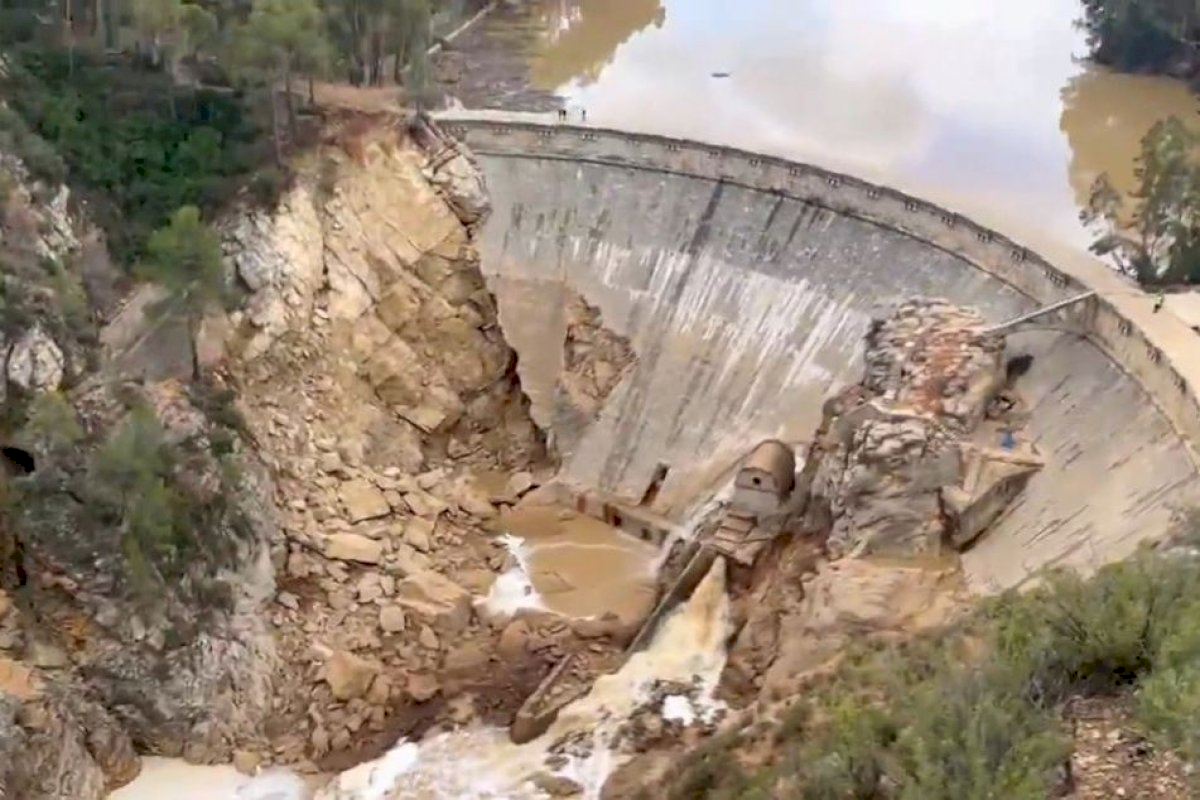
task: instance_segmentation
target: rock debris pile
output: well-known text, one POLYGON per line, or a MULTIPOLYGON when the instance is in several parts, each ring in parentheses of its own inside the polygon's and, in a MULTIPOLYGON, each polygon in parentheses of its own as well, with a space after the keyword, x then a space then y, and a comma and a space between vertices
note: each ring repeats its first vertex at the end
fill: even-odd
POLYGON ((827 547, 831 555, 879 553, 897 555, 939 552, 945 545, 965 546, 995 518, 1041 464, 1030 444, 1019 441, 1009 409, 1014 403, 1007 388, 1003 338, 984 333, 984 320, 975 313, 938 300, 911 300, 899 305, 891 315, 874 320, 866 339, 864 380, 830 400, 808 461, 804 483, 809 487, 808 525, 828 531, 827 547), (1004 392, 1008 402, 995 402, 1004 392))

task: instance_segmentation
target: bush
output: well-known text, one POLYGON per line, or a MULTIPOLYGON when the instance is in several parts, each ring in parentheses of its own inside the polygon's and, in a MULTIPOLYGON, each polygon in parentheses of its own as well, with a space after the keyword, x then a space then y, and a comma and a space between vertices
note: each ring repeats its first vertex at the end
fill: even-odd
POLYGON ((10 152, 20 159, 33 177, 51 184, 61 183, 66 178, 66 166, 53 147, 40 136, 34 133, 18 113, 10 108, 0 105, 0 151, 10 152))
POLYGON ((861 643, 851 646, 835 676, 810 690, 784 714, 776 734, 776 763, 750 776, 732 770, 733 753, 707 754, 672 784, 673 797, 751 799, 762 785, 773 789, 764 796, 816 800, 887 797, 905 800, 1039 800, 1055 792, 1071 742, 1059 723, 1062 704, 1075 695, 1134 692, 1141 722, 1152 737, 1194 765, 1200 765, 1200 558, 1193 547, 1200 522, 1194 515, 1182 546, 1163 551, 1145 550, 1086 579, 1070 573, 1050 573, 1038 589, 996 597, 952 631, 897 646, 861 643))
POLYGON ((1174 748, 1191 764, 1200 764, 1200 597, 1194 596, 1172 609, 1173 622, 1165 631, 1155 653, 1153 673, 1140 684, 1137 700, 1140 717, 1161 744, 1174 748))
POLYGON ((700 797, 708 797, 717 800, 748 799, 749 780, 733 755, 732 750, 737 741, 737 736, 716 736, 688 756, 676 771, 676 776, 667 800, 689 800, 700 797))
MULTIPOLYGON (((104 63, 76 53, 76 67, 70 70, 66 55, 58 50, 27 48, 16 52, 11 78, 1 86, 11 96, 9 114, 40 136, 41 145, 33 145, 35 160, 45 168, 47 153, 69 166, 70 177, 93 201, 93 213, 106 229, 113 254, 129 265, 141 255, 150 233, 165 224, 176 209, 191 205, 208 214, 225 204, 257 168, 271 159, 270 143, 239 94, 175 87, 168 75, 104 63)), ((0 132, 9 127, 0 119, 0 132)))
POLYGON ((173 484, 174 453, 165 443, 165 433, 151 410, 135 407, 126 422, 93 456, 87 475, 87 487, 90 501, 121 530, 122 548, 137 584, 142 585, 178 576, 182 562, 193 544, 188 518, 189 512, 187 500, 173 484))
POLYGON ((1143 551, 1126 562, 1107 566, 1087 581, 1070 572, 1052 574, 1043 588, 1024 595, 1011 595, 993 607, 991 620, 997 654, 1026 676, 1032 701, 1048 704, 1059 702, 1072 692, 1097 693, 1116 691, 1131 686, 1153 666, 1160 644, 1177 628, 1181 611, 1200 588, 1200 571, 1191 559, 1181 560, 1143 551))
POLYGON ((884 757, 896 734, 896 725, 890 714, 867 698, 850 694, 835 698, 817 714, 827 716, 825 724, 816 726, 816 735, 790 757, 802 784, 804 800, 839 800, 846 797, 873 797, 885 772, 884 757))
POLYGON ((75 410, 61 394, 56 392, 46 392, 36 396, 30 401, 23 430, 23 438, 43 453, 56 453, 78 444, 84 438, 84 432, 79 423, 75 410))
POLYGON ((900 797, 906 800, 984 800, 991 798, 1010 800, 1041 800, 1046 797, 1067 754, 1065 739, 1051 713, 1025 701, 1013 680, 1013 674, 1002 668, 976 671, 962 669, 949 671, 935 682, 927 682, 916 691, 906 709, 906 725, 895 746, 900 766, 900 797))

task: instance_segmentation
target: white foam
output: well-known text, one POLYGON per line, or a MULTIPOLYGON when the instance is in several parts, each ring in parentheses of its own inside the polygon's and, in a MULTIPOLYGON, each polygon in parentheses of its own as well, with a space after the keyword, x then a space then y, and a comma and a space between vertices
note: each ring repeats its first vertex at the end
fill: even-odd
POLYGON ((142 760, 142 771, 134 781, 111 794, 109 800, 210 800, 310 800, 312 794, 301 777, 285 769, 270 769, 253 778, 243 775, 228 765, 193 765, 177 759, 147 757, 142 760))
POLYGON ((343 773, 322 793, 322 797, 341 798, 352 798, 356 800, 388 800, 399 784, 401 777, 415 768, 420 760, 420 749, 415 743, 401 742, 378 760, 361 764, 343 773))
POLYGON ((664 720, 678 722, 686 726, 694 723, 698 716, 688 697, 681 695, 670 695, 664 698, 662 705, 662 716, 664 720))
POLYGON ((487 595, 479 604, 487 617, 511 618, 522 609, 547 610, 547 605, 532 583, 528 567, 528 556, 523 538, 509 534, 505 534, 498 539, 513 556, 516 563, 513 567, 500 575, 493 583, 487 595))

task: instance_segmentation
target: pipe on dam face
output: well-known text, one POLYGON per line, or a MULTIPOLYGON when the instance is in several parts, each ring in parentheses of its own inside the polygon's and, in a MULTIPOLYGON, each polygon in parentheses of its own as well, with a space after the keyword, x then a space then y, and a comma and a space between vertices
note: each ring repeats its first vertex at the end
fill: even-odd
POLYGON ((1048 463, 990 533, 963 557, 968 581, 981 592, 1017 585, 1046 564, 1091 568, 1129 554, 1139 541, 1168 531, 1174 510, 1200 500, 1194 445, 1200 441, 1200 366, 1194 334, 1178 321, 1150 313, 1150 304, 1118 276, 1091 262, 1054 266, 1009 239, 939 207, 844 175, 742 151, 652 136, 505 119, 448 117, 442 123, 472 147, 485 170, 495 209, 482 234, 482 260, 535 417, 561 445, 564 475, 571 481, 635 502, 660 478, 653 507, 676 517, 731 467, 749 444, 769 437, 802 443, 816 426, 824 399, 861 375, 861 341, 873 310, 879 303, 915 295, 937 296, 976 309, 995 324, 1093 290, 1098 297, 1064 311, 1078 332, 1026 330, 1009 336, 1008 355, 1033 358, 1019 388, 1032 412, 1030 428, 1048 463), (567 305, 577 295, 599 309, 604 326, 629 341, 637 359, 593 419, 558 413, 567 305))

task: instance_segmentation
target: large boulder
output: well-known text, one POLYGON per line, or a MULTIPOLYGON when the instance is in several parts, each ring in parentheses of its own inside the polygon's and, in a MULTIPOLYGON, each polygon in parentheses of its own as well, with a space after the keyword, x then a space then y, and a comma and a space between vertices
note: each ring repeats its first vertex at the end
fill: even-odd
POLYGON ((471 596, 467 591, 446 577, 430 569, 414 573, 403 579, 397 586, 396 602, 420 618, 429 622, 441 630, 448 632, 459 632, 469 624, 471 616, 471 596))
POLYGON ((382 669, 378 663, 365 659, 347 651, 335 651, 327 659, 324 670, 324 679, 329 685, 333 695, 337 700, 345 701, 360 697, 366 694, 370 688, 372 682, 382 669))
POLYGON ((381 542, 358 534, 344 532, 332 534, 326 537, 324 545, 324 553, 328 558, 345 561, 352 561, 367 564, 378 564, 383 557, 383 546, 381 542))
POLYGON ((391 513, 391 508, 383 494, 375 485, 363 479, 353 479, 342 484, 339 491, 339 497, 349 520, 353 523, 385 516, 391 513))
POLYGON ((62 383, 65 369, 65 359, 62 351, 55 342, 39 325, 35 324, 15 342, 7 357, 6 374, 8 381, 25 391, 34 392, 47 392, 56 391, 62 383))

